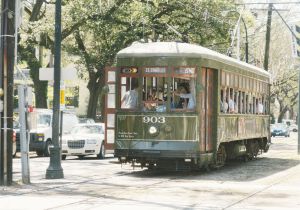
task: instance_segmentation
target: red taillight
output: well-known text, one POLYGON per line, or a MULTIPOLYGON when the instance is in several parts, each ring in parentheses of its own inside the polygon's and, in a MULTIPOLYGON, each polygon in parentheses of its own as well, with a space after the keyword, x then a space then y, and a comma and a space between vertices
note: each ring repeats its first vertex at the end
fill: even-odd
POLYGON ((13 142, 17 141, 16 140, 16 133, 17 132, 13 131, 13 142))
POLYGON ((28 107, 28 111, 29 113, 33 112, 33 108, 34 110, 33 106, 29 105, 28 107))

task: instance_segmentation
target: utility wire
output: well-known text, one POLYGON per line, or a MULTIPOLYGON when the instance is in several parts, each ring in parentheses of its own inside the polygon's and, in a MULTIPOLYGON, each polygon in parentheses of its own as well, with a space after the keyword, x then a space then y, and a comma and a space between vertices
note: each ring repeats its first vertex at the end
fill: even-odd
POLYGON ((262 5, 275 4, 279 4, 277 5, 282 4, 300 4, 300 2, 298 1, 296 2, 279 2, 275 3, 274 1, 274 3, 270 2, 269 3, 257 2, 249 3, 251 2, 247 3, 236 3, 236 5, 262 5))
POLYGON ((298 38, 294 32, 286 22, 279 12, 274 6, 273 4, 273 8, 277 13, 284 23, 295 38, 298 38))

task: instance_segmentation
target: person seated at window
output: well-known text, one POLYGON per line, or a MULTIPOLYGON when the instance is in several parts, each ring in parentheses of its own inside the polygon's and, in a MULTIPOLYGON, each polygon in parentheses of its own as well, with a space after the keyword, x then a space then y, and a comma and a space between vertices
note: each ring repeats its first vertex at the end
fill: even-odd
POLYGON ((179 104, 178 108, 182 106, 182 108, 187 109, 194 109, 195 107, 195 99, 193 95, 190 91, 186 86, 182 86, 178 89, 180 93, 174 92, 174 94, 180 97, 179 104))
POLYGON ((145 111, 155 111, 156 109, 157 103, 154 102, 158 100, 157 99, 154 93, 154 91, 152 94, 148 94, 147 101, 144 102, 144 107, 145 111))
POLYGON ((121 101, 121 107, 127 109, 136 109, 138 106, 138 90, 139 86, 138 85, 138 81, 133 81, 132 84, 132 90, 127 91, 123 97, 121 101))
POLYGON ((263 100, 259 99, 257 107, 257 110, 258 114, 263 114, 264 110, 263 103, 262 105, 262 101, 263 100))
POLYGON ((222 112, 227 113, 228 111, 228 104, 224 96, 223 101, 223 108, 222 112))
POLYGON ((228 102, 229 112, 230 113, 234 113, 235 109, 235 104, 232 98, 232 96, 231 94, 228 102))

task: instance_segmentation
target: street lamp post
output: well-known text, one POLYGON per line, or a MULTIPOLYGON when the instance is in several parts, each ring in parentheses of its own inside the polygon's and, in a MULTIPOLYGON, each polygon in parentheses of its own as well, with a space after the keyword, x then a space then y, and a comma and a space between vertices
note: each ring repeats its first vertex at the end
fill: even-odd
MULTIPOLYGON (((231 11, 229 12, 234 12, 238 14, 239 14, 240 18, 240 19, 243 23, 245 30, 245 40, 246 38, 245 45, 245 60, 247 64, 248 62, 249 49, 248 46, 248 36, 247 27, 245 21, 239 12, 234 10, 235 11, 231 11)), ((238 21, 238 25, 240 22, 241 21, 238 21)))
POLYGON ((245 45, 245 60, 247 64, 248 62, 248 52, 249 54, 248 49, 248 34, 246 24, 243 18, 241 16, 241 19, 243 23, 245 30, 245 40, 246 38, 245 45))
POLYGON ((61 166, 61 150, 59 142, 59 130, 60 98, 60 91, 61 69, 61 0, 56 0, 55 11, 55 46, 54 75, 54 86, 53 109, 52 132, 52 144, 53 144, 50 148, 50 163, 47 169, 46 174, 46 179, 55 179, 64 178, 63 170, 61 166))

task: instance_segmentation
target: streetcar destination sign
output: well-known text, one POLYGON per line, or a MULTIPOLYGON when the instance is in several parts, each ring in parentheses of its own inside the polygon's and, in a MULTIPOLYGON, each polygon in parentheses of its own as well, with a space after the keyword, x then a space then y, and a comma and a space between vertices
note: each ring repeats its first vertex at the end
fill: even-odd
POLYGON ((174 69, 176 75, 177 74, 187 74, 192 75, 190 74, 195 74, 195 72, 196 68, 194 67, 178 67, 174 69))
POLYGON ((166 74, 167 70, 167 68, 165 67, 146 67, 144 70, 145 73, 148 74, 166 74))

